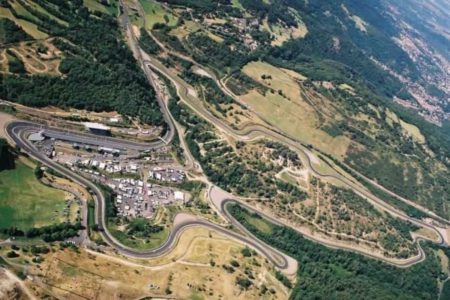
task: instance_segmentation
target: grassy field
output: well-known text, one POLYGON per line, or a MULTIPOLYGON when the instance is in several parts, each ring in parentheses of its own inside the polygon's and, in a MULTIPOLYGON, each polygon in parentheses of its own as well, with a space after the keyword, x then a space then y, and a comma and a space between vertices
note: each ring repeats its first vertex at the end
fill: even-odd
MULTIPOLYGON (((27 270, 31 276, 43 276, 48 288, 55 297, 66 299, 117 299, 118 294, 123 299, 140 299, 145 295, 152 295, 156 298, 167 298, 166 288, 170 288, 172 293, 168 296, 175 299, 287 299, 288 291, 274 276, 274 269, 262 256, 254 254, 250 257, 245 257, 240 253, 244 246, 217 233, 201 227, 189 228, 182 233, 175 248, 162 257, 153 259, 139 260, 125 259, 119 256, 90 253, 81 248, 77 251, 68 250, 51 252, 43 256, 44 260, 40 266, 32 263, 27 270), (246 277, 245 272, 250 272, 255 276, 248 290, 241 290, 236 283, 237 276, 246 277), (227 272, 221 265, 230 265, 231 260, 236 260, 240 266, 232 273, 227 272), (273 294, 268 291, 262 296, 260 287, 263 283, 268 289, 273 289, 273 294), (216 263, 211 266, 211 260, 216 263)), ((20 253, 21 257, 12 260, 18 263, 21 258, 31 260, 31 253, 20 253)), ((38 299, 45 298, 42 293, 37 295, 38 299)), ((36 284, 29 281, 30 286, 36 284)))
POLYGON ((271 233, 272 231, 272 227, 270 223, 261 218, 255 217, 249 215, 245 217, 249 223, 257 228, 261 231, 265 233, 271 233))
POLYGON ((170 33, 172 35, 176 36, 181 39, 185 38, 186 36, 190 34, 198 31, 201 30, 201 26, 197 23, 193 21, 187 20, 183 25, 171 30, 170 33))
POLYGON ((388 109, 386 116, 386 121, 392 126, 395 124, 400 124, 401 128, 403 129, 403 133, 408 136, 410 136, 417 142, 421 144, 423 144, 427 141, 423 135, 419 129, 419 128, 414 125, 407 123, 402 120, 394 113, 389 110, 388 109))
POLYGON ((13 21, 27 33, 31 36, 36 39, 44 39, 48 37, 49 36, 45 33, 39 30, 37 25, 23 19, 19 19, 14 16, 8 8, 0 7, 0 18, 7 18, 13 21))
POLYGON ((302 75, 293 76, 292 71, 288 73, 278 68, 263 62, 251 62, 242 69, 244 73, 274 91, 267 91, 264 96, 258 90, 253 90, 240 98, 254 110, 267 120, 288 134, 316 146, 320 149, 330 151, 334 154, 341 157, 345 154, 350 141, 344 136, 333 137, 318 128, 321 124, 320 119, 315 110, 303 97, 300 87, 296 80, 302 75), (266 79, 261 78, 264 74, 266 79))
POLYGON ((280 178, 289 183, 294 184, 292 185, 296 185, 298 184, 298 180, 287 172, 284 172, 280 174, 280 178))
POLYGON ((62 213, 65 205, 64 201, 65 197, 65 192, 45 186, 36 179, 32 169, 19 161, 14 170, 8 170, 0 172, 0 228, 5 228, 15 226, 21 229, 26 229, 32 227, 48 225, 62 220, 62 213))
POLYGON ((145 12, 146 25, 147 29, 152 29, 155 23, 165 23, 170 26, 176 25, 178 19, 174 15, 169 12, 165 11, 161 4, 153 0, 139 0, 145 12), (165 19, 166 15, 168 19, 167 23, 165 19))
POLYGON ((8 70, 8 61, 6 53, 6 50, 2 50, 4 51, 0 51, 0 72, 7 72, 8 70))
POLYGON ((147 250, 156 248, 164 243, 167 239, 171 230, 167 228, 157 233, 151 234, 151 237, 147 239, 133 238, 128 235, 124 232, 120 230, 114 225, 109 225, 109 229, 112 235, 123 244, 129 247, 140 250, 147 250))
POLYGON ((263 232, 269 234, 272 232, 272 227, 273 227, 271 223, 259 216, 260 215, 250 213, 246 213, 245 216, 245 221, 254 226, 263 232))
POLYGON ((100 11, 100 12, 112 15, 115 15, 117 12, 117 1, 109 1, 109 3, 112 3, 108 6, 106 6, 102 4, 96 0, 83 0, 83 4, 89 9, 93 11, 100 11))
POLYGON ((20 16, 31 20, 34 22, 38 21, 38 18, 33 15, 18 2, 16 1, 11 1, 9 2, 16 13, 20 16))
POLYGON ((240 10, 245 10, 241 3, 240 4, 239 0, 232 0, 231 2, 233 7, 238 8, 240 10))

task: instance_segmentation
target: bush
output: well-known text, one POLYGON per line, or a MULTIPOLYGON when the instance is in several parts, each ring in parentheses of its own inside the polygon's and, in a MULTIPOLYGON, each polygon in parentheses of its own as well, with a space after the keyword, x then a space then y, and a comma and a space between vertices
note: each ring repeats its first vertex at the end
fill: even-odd
POLYGON ((20 256, 19 254, 14 251, 10 251, 5 255, 9 258, 15 258, 20 256))
POLYGON ((240 266, 239 262, 235 260, 232 260, 230 263, 230 265, 236 268, 240 266))
POLYGON ((237 277, 236 280, 236 284, 240 286, 241 289, 245 289, 246 290, 252 285, 252 281, 251 281, 247 278, 241 277, 237 277))
POLYGON ((292 284, 289 280, 285 275, 278 271, 275 272, 275 277, 285 286, 290 289, 292 288, 292 284))
POLYGON ((242 249, 241 252, 244 257, 251 257, 252 255, 251 250, 247 247, 246 247, 242 249))
POLYGON ((5 170, 14 169, 15 167, 14 154, 13 156, 12 150, 5 139, 1 138, 0 139, 0 171, 5 170))

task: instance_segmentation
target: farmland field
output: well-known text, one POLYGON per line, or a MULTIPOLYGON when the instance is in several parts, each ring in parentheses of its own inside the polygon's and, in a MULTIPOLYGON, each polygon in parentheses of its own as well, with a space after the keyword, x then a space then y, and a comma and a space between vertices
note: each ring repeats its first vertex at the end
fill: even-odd
POLYGON ((17 18, 13 15, 9 9, 2 7, 0 7, 0 18, 5 18, 10 19, 10 20, 15 22, 17 26, 21 27, 25 32, 31 36, 36 39, 44 39, 48 37, 48 34, 45 33, 39 30, 37 25, 26 20, 17 18))

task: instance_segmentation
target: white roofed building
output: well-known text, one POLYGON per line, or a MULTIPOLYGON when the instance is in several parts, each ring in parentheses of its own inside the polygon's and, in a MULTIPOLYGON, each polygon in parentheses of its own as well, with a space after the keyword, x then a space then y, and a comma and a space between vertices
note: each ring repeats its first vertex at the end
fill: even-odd
POLYGON ((86 128, 87 129, 93 133, 101 135, 110 135, 110 127, 100 123, 88 122, 84 122, 83 124, 86 128))

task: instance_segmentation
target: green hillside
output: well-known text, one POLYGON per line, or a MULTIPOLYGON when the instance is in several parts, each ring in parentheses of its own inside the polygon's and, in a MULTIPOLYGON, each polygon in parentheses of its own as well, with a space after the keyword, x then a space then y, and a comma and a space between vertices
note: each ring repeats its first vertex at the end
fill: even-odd
MULTIPOLYGON (((200 63, 215 71, 242 100, 273 126, 347 165, 392 191, 431 209, 441 216, 450 217, 450 186, 449 181, 450 125, 445 116, 445 101, 433 103, 439 112, 430 117, 424 109, 412 109, 399 105, 395 98, 416 106, 416 94, 410 83, 423 86, 430 99, 438 95, 445 100, 445 92, 441 87, 429 85, 430 68, 415 62, 394 38, 409 34, 398 27, 398 19, 385 13, 389 8, 382 0, 367 5, 353 0, 337 1, 255 1, 239 0, 240 6, 224 1, 218 8, 202 1, 168 1, 173 7, 183 5, 190 8, 193 14, 183 14, 177 25, 160 24, 152 30, 154 36, 174 51, 190 56, 200 63), (196 22, 202 23, 201 29, 191 30, 196 22), (256 67, 257 60, 265 67, 256 67)), ((172 59, 168 64, 179 65, 182 77, 199 90, 207 88, 206 98, 222 116, 226 116, 232 105, 203 80, 195 79, 189 64, 172 59)), ((435 51, 450 60, 447 54, 437 47, 435 51)), ((394 6, 400 11, 407 8, 394 6)), ((419 39, 427 38, 425 32, 419 39)))
POLYGON ((30 40, 30 36, 52 45, 63 52, 63 57, 58 70, 62 76, 42 73, 36 74, 21 74, 10 69, 10 73, 1 73, 0 78, 1 85, 0 98, 31 106, 41 107, 51 105, 62 107, 71 107, 96 111, 117 111, 122 114, 135 117, 146 123, 156 125, 164 125, 153 91, 125 43, 116 15, 118 7, 116 1, 86 1, 86 7, 82 1, 63 1, 49 0, 43 1, 12 0, 0 2, 0 15, 1 21, 0 36, 5 42, 16 43, 26 40, 30 40), (38 32, 38 36, 32 33, 38 32))

